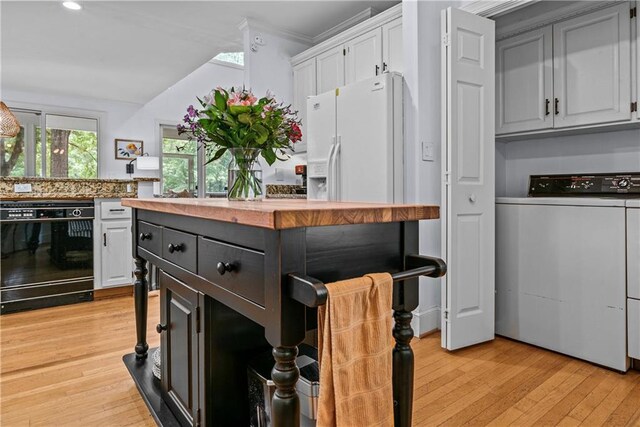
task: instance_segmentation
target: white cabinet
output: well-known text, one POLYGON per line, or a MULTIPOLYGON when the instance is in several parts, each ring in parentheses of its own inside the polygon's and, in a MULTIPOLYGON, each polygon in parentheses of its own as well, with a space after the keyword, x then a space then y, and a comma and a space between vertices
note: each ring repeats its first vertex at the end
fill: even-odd
POLYGON ((382 26, 382 72, 394 72, 403 73, 403 48, 402 25, 402 18, 398 18, 382 26))
POLYGON ((132 246, 131 237, 131 220, 108 220, 102 222, 101 229, 102 246, 101 267, 101 279, 102 287, 109 287, 125 285, 132 283, 132 271, 131 264, 132 260, 131 251, 132 246))
POLYGON ((608 8, 561 22, 553 26, 554 50, 554 79, 555 109, 554 127, 561 127, 630 120, 631 116, 630 105, 631 88, 630 73, 630 33, 629 4, 624 2, 617 6, 608 8))
POLYGON ((628 356, 636 359, 640 359, 640 300, 628 299, 627 313, 628 337, 628 356))
POLYGON ((299 143, 295 144, 295 148, 296 152, 301 152, 306 150, 307 144, 307 137, 305 132, 307 119, 306 104, 306 100, 308 96, 316 95, 316 58, 312 58, 293 67, 293 91, 294 95, 293 104, 294 109, 299 112, 299 117, 302 122, 302 139, 299 143))
POLYGON ((323 93, 341 86, 345 84, 345 52, 344 47, 340 45, 324 52, 316 57, 317 65, 317 93, 323 93))
POLYGON ((94 225, 94 264, 95 288, 98 289, 128 285, 132 284, 133 259, 132 252, 131 219, 131 208, 122 206, 120 199, 96 199, 95 204, 96 219, 94 225))
POLYGON ((640 299, 640 226, 640 209, 627 209, 627 296, 630 298, 640 299))
POLYGON ((382 72, 382 28, 376 28, 351 40, 346 43, 345 84, 351 83, 376 76, 382 72))
POLYGON ((501 41, 496 44, 496 134, 508 133, 552 128, 554 114, 551 115, 553 95, 552 32, 551 25, 543 28, 501 41))

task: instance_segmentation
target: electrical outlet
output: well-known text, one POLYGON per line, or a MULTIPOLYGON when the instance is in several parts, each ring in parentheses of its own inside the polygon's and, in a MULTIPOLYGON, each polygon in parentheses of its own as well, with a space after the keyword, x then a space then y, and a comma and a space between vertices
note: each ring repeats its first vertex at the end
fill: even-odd
POLYGON ((284 181, 284 169, 278 168, 276 168, 275 171, 275 177, 276 181, 284 181))
POLYGON ((19 193, 25 193, 32 192, 32 184, 30 183, 26 183, 22 184, 14 184, 14 192, 19 193))
POLYGON ((435 156, 434 152, 435 148, 434 143, 430 142, 424 142, 423 140, 422 145, 422 160, 425 161, 435 161, 435 156))
POLYGON ((127 184, 127 190, 128 194, 130 192, 132 192, 132 186, 131 184, 127 184))

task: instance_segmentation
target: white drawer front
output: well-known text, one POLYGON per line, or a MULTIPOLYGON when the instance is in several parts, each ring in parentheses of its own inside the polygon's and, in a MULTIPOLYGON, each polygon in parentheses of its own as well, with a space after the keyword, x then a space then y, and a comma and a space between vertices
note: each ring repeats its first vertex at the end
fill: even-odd
POLYGON ((121 201, 111 201, 107 202, 101 202, 101 219, 124 219, 131 218, 131 208, 122 206, 121 201))

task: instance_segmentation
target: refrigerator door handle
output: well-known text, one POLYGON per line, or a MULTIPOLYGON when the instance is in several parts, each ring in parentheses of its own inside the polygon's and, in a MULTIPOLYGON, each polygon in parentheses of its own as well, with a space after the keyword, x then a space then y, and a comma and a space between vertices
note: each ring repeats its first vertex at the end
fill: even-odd
POLYGON ((341 200, 341 185, 341 178, 339 162, 339 158, 341 146, 341 136, 338 134, 336 147, 333 154, 333 164, 332 168, 333 172, 334 190, 334 200, 339 201, 341 200))
POLYGON ((332 188, 333 184, 332 167, 332 163, 335 147, 336 149, 336 140, 335 135, 332 139, 332 143, 329 152, 327 160, 326 186, 327 190, 327 200, 330 201, 332 200, 332 188))

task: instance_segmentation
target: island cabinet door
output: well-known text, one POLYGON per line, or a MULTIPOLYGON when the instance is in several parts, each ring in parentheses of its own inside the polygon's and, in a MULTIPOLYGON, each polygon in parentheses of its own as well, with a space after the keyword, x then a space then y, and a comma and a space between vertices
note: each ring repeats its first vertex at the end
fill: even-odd
POLYGON ((161 306, 161 322, 158 328, 161 332, 162 378, 162 389, 164 400, 183 425, 200 426, 199 383, 199 335, 200 323, 199 296, 198 292, 164 272, 160 272, 161 306))

